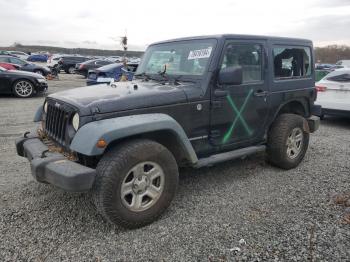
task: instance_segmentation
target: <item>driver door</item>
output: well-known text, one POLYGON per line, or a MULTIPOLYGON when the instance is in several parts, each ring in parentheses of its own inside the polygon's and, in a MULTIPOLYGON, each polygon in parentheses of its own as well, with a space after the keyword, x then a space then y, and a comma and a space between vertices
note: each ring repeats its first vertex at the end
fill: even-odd
POLYGON ((228 40, 225 45, 225 49, 221 58, 221 62, 220 69, 231 67, 240 67, 242 70, 242 83, 221 85, 217 83, 213 86, 211 95, 212 99, 211 109, 210 138, 210 143, 215 147, 232 149, 251 145, 259 141, 263 140, 266 119, 268 114, 269 95, 266 54, 265 56, 266 42, 259 40, 255 41, 251 40, 244 41, 228 40))

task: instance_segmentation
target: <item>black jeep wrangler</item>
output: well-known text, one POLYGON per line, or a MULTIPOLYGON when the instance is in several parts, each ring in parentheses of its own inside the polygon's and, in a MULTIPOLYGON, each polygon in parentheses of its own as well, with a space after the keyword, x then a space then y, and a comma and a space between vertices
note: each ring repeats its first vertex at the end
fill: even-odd
POLYGON ((308 148, 309 134, 317 130, 319 123, 320 107, 315 106, 316 92, 314 85, 314 63, 312 42, 308 40, 272 37, 237 35, 219 35, 178 39, 152 44, 147 50, 132 82, 121 82, 74 89, 50 95, 36 113, 34 120, 42 123, 37 131, 27 133, 16 141, 18 155, 29 158, 33 175, 38 182, 49 183, 68 191, 92 191, 97 210, 109 221, 130 228, 143 226, 157 219, 171 203, 177 187, 179 166, 191 166, 197 168, 241 157, 265 150, 269 163, 284 169, 294 168, 301 162, 308 148))

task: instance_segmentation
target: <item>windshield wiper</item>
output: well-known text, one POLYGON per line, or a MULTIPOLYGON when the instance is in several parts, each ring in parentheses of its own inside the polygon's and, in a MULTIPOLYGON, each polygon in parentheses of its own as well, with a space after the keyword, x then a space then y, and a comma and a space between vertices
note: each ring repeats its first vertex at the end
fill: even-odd
POLYGON ((164 64, 164 70, 163 71, 159 71, 158 74, 163 77, 163 78, 165 81, 169 81, 169 77, 167 73, 166 75, 167 67, 167 66, 168 65, 164 64))
POLYGON ((180 85, 180 82, 185 82, 196 83, 196 81, 195 80, 191 80, 187 79, 181 80, 182 77, 184 77, 184 75, 180 75, 176 77, 171 79, 173 84, 176 85, 180 85))

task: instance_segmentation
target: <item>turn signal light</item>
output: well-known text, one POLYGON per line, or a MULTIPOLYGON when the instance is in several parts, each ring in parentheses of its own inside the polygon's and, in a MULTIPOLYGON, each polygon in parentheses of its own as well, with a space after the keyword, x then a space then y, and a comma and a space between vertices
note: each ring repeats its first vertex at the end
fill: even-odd
POLYGON ((103 139, 99 139, 96 145, 98 148, 103 148, 107 147, 107 142, 103 139))
POLYGON ((324 86, 315 86, 315 87, 318 93, 319 92, 325 92, 327 88, 324 86))

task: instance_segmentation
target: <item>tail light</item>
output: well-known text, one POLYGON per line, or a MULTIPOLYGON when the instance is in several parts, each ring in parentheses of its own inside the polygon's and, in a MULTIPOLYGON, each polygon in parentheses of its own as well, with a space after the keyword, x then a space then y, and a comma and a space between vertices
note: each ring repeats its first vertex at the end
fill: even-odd
POLYGON ((315 86, 316 91, 319 92, 324 92, 328 89, 324 86, 315 86))

